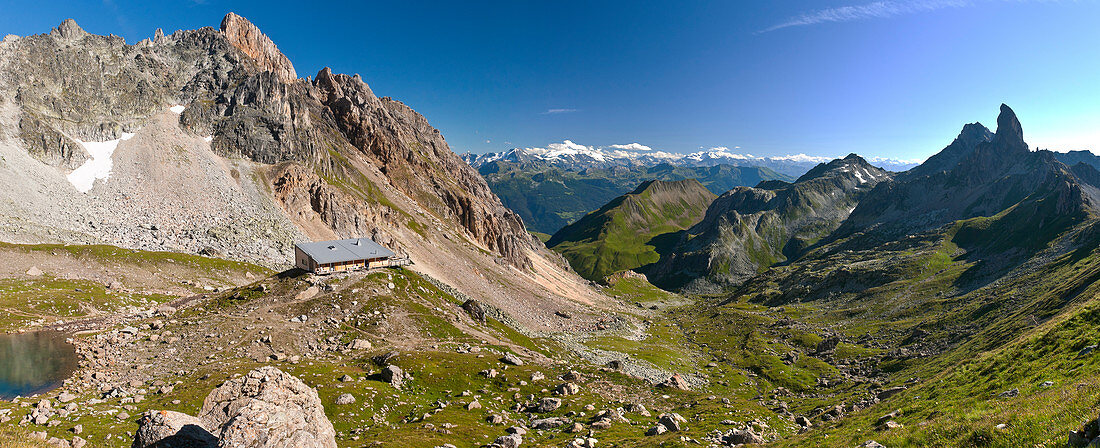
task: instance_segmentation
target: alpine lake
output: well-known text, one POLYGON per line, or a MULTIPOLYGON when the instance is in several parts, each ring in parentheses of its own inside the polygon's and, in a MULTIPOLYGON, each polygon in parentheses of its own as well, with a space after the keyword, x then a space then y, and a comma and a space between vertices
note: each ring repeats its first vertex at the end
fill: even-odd
POLYGON ((41 331, 18 334, 0 334, 0 399, 7 400, 17 397, 25 397, 46 392, 59 386, 71 375, 78 365, 77 355, 74 346, 66 341, 65 335, 59 332, 41 331))

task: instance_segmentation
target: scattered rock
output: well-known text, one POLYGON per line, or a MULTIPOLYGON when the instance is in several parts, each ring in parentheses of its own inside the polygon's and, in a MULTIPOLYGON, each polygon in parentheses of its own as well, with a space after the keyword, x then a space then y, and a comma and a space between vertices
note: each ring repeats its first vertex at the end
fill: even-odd
POLYGON ((562 399, 550 397, 546 397, 541 399, 538 403, 535 408, 535 412, 544 413, 551 412, 560 408, 562 404, 562 399))
POLYGON ((517 366, 522 366, 524 363, 519 357, 512 353, 507 353, 501 358, 501 362, 512 365, 517 366))
POLYGON ((637 403, 629 403, 625 405, 625 411, 640 414, 647 417, 651 415, 651 414, 644 405, 637 403))
POLYGON ((555 388, 554 392, 560 395, 566 396, 570 395, 574 395, 580 392, 580 386, 575 383, 569 382, 562 384, 555 388))
POLYGON ((904 386, 898 386, 896 387, 889 388, 879 392, 876 396, 879 400, 884 400, 903 391, 908 388, 904 386))
POLYGON ((43 271, 39 268, 37 266, 33 266, 26 271, 26 275, 33 277, 37 277, 43 275, 43 271))
POLYGON ((481 303, 473 299, 468 299, 461 305, 462 309, 468 313, 474 320, 480 323, 485 323, 486 320, 485 315, 485 310, 481 303))
POLYGON ((672 388, 677 389, 684 390, 686 391, 691 389, 688 384, 679 374, 675 374, 664 382, 658 384, 658 387, 672 388))
POLYGON ((598 443, 597 439, 589 437, 584 438, 577 438, 571 441, 567 447, 570 448, 595 448, 596 444, 598 443))
POLYGON ((356 399, 353 395, 349 393, 339 395, 335 401, 335 404, 340 405, 346 405, 350 404, 355 403, 356 399))
POLYGON ((666 428, 667 430, 676 432, 681 431, 680 423, 687 421, 678 415, 679 414, 672 413, 670 414, 662 414, 658 420, 658 424, 666 428))
POLYGON ((544 430, 557 428, 565 425, 571 423, 570 420, 559 417, 548 417, 550 418, 535 419, 530 421, 530 427, 536 429, 540 429, 544 430))
POLYGON ((824 338, 816 347, 815 351, 819 353, 823 353, 828 352, 834 350, 839 344, 842 340, 837 336, 829 336, 831 337, 824 338))
POLYGON ((880 426, 884 425, 889 421, 901 415, 901 411, 902 410, 898 409, 893 411, 878 418, 876 425, 880 426))
POLYGON ((667 432, 669 428, 659 423, 654 426, 648 429, 646 433, 647 436, 653 436, 663 434, 667 432))
POLYGON ((400 367, 393 365, 388 365, 381 371, 381 377, 383 381, 390 384, 397 389, 401 388, 405 379, 405 374, 400 367))
POLYGON ((522 436, 518 434, 507 434, 509 435, 500 436, 494 441, 494 445, 498 446, 502 448, 518 448, 522 443, 522 436))
POLYGON ((369 350, 372 348, 372 344, 368 341, 363 339, 355 339, 349 343, 347 347, 352 350, 369 350))
POLYGON ((765 443, 766 441, 763 437, 755 433, 751 427, 750 428, 740 429, 733 429, 724 434, 721 438, 721 441, 728 446, 732 446, 744 444, 756 444, 765 443))

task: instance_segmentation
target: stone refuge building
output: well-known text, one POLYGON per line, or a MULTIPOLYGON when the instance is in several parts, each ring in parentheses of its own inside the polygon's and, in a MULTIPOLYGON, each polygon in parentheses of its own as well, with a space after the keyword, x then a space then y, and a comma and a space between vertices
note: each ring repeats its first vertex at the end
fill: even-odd
POLYGON ((409 264, 407 258, 395 258, 395 253, 368 238, 354 238, 339 240, 301 243, 295 244, 295 266, 304 270, 320 274, 404 265, 409 264))

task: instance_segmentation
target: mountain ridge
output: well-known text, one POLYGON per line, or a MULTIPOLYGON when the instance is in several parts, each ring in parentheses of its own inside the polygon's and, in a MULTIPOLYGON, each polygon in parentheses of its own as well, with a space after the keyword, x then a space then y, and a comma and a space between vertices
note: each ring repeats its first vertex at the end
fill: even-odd
POLYGON ((681 233, 668 255, 646 271, 655 284, 670 289, 686 288, 702 291, 712 291, 738 284, 771 265, 796 257, 805 249, 836 228, 859 202, 859 198, 891 175, 887 172, 872 166, 859 156, 852 154, 847 157, 820 164, 790 184, 765 183, 762 188, 739 187, 720 196, 709 206, 702 221, 681 233))
POLYGON ((690 227, 701 219, 706 208, 716 196, 695 179, 675 181, 654 180, 643 182, 631 192, 619 197, 555 233, 547 243, 548 247, 561 253, 581 276, 594 281, 603 281, 608 275, 628 269, 637 269, 655 262, 660 258, 661 243, 655 242, 663 235, 690 227))
MULTIPOLYGON (((480 154, 462 153, 463 160, 476 168, 499 160, 516 163, 528 163, 541 162, 572 170, 638 165, 649 166, 664 164, 691 167, 726 165, 745 167, 765 167, 788 176, 797 177, 820 163, 828 162, 831 158, 801 154, 785 156, 765 157, 734 153, 725 148, 715 148, 686 154, 661 151, 644 151, 624 149, 608 149, 583 146, 567 140, 563 143, 551 145, 553 148, 514 148, 504 152, 480 154)), ((918 165, 914 162, 875 158, 884 170, 903 171, 918 165)))
POLYGON ((707 167, 685 167, 661 164, 650 167, 634 166, 573 170, 541 162, 515 163, 497 160, 481 166, 478 171, 505 205, 521 216, 525 224, 532 230, 552 234, 617 197, 630 192, 641 182, 657 179, 671 181, 695 178, 715 194, 720 194, 735 186, 752 185, 765 180, 777 179, 792 180, 792 178, 765 168, 722 165, 707 167))

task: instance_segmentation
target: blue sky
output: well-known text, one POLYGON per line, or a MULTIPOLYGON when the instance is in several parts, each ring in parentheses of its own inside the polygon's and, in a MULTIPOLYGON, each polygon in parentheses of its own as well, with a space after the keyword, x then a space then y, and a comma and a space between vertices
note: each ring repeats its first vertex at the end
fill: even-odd
POLYGON ((41 34, 70 16, 92 33, 122 35, 130 43, 152 36, 155 27, 170 31, 218 25, 225 12, 234 11, 256 23, 293 62, 300 76, 312 75, 326 65, 341 73, 359 73, 377 94, 405 101, 441 130, 456 152, 486 152, 518 147, 540 147, 567 139, 597 147, 638 142, 655 149, 687 153, 720 145, 756 155, 807 154, 821 156, 861 155, 921 160, 946 145, 968 121, 993 125, 1000 102, 1014 107, 1033 146, 1060 150, 1100 148, 1100 1, 1074 0, 800 0, 688 2, 372 2, 314 5, 309 2, 230 2, 214 0, 183 2, 10 2, 0 0, 0 34, 41 34))

